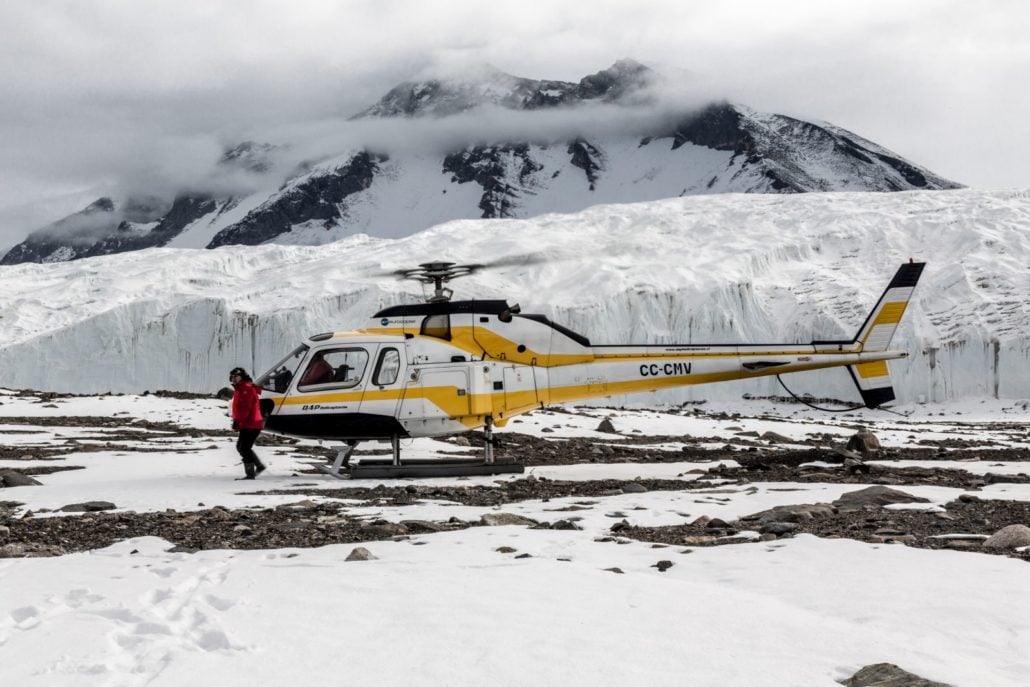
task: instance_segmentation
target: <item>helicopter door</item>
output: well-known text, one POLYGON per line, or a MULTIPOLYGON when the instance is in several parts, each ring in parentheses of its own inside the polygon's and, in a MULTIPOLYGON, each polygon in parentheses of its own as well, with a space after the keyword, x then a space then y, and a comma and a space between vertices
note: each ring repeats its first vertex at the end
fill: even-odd
POLYGON ((384 345, 378 349, 370 378, 361 402, 360 414, 387 417, 392 422, 396 414, 405 378, 403 352, 403 347, 384 345))

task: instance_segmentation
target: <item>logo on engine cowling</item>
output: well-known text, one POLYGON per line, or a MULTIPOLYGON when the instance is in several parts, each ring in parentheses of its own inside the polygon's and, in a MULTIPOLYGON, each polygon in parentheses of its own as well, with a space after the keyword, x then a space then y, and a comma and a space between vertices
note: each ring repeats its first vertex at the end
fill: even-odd
POLYGON ((390 320, 389 319, 384 317, 380 321, 381 326, 385 326, 389 324, 390 320))

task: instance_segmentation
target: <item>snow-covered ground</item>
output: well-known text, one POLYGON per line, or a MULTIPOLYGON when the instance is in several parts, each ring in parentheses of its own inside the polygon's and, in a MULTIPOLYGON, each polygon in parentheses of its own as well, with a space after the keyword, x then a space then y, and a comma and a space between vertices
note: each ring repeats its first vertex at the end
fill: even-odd
MULTIPOLYGON (((1030 342, 1025 333, 1030 314, 1030 194, 1024 190, 704 196, 595 207, 573 214, 550 214, 522 220, 458 220, 397 240, 358 235, 322 246, 233 246, 215 250, 155 249, 59 264, 0 266, 0 386, 86 393, 168 389, 210 392, 224 383, 225 372, 237 365, 264 371, 309 334, 362 327, 378 308, 422 299, 417 284, 393 282, 382 273, 437 259, 478 263, 521 256, 544 258, 541 262, 480 273, 453 284, 457 298, 506 298, 578 331, 597 343, 667 343, 800 342, 853 336, 899 264, 911 258, 929 263, 893 343, 911 356, 891 364, 899 399, 932 402, 971 397, 1030 399, 1030 342)), ((772 378, 696 387, 658 397, 665 402, 690 399, 729 400, 750 394, 782 393, 772 378)), ((840 398, 857 398, 845 371, 798 374, 786 380, 796 391, 840 398)))
MULTIPOLYGON (((354 545, 281 550, 170 552, 171 543, 152 537, 130 539, 105 549, 53 558, 0 559, 0 685, 227 685, 332 683, 394 685, 795 685, 832 687, 864 665, 886 661, 933 680, 959 686, 1021 686, 1030 683, 1030 602, 1025 593, 1030 571, 1025 562, 1005 557, 805 536, 747 545, 683 549, 627 540, 604 541, 617 510, 633 525, 679 524, 702 515, 729 519, 777 505, 831 501, 856 485, 754 483, 721 487, 718 493, 657 491, 600 497, 598 508, 576 511, 580 531, 536 530, 520 526, 482 527, 366 543, 376 560, 345 562, 354 545), (654 566, 661 559, 674 564, 663 572, 654 566)), ((73 501, 110 500, 122 511, 194 510, 206 507, 272 507, 298 498, 253 493, 303 484, 310 490, 346 485, 325 475, 294 474, 307 460, 285 445, 258 448, 270 469, 255 483, 233 481, 240 471, 230 436, 215 433, 227 424, 223 402, 140 396, 42 398, 1 393, 0 417, 33 419, 0 422, 0 440, 9 449, 93 445, 118 429, 75 426, 74 417, 138 418, 196 429, 198 436, 166 435, 152 426, 133 446, 120 438, 110 450, 72 452, 62 462, 86 468, 37 476, 44 485, 0 490, 0 499, 20 501, 19 512, 57 508, 73 501)), ((847 438, 857 425, 870 426, 886 446, 914 446, 913 438, 989 439, 1003 446, 1030 449, 1028 408, 997 401, 902 407, 908 418, 865 411, 838 417, 759 401, 705 406, 704 413, 586 408, 532 413, 504 430, 559 441, 572 437, 616 438, 595 430, 606 416, 623 436, 708 437, 733 445, 743 433, 772 431, 798 440, 816 432, 847 438)), ((570 515, 557 510, 581 499, 567 498, 480 508, 437 501, 376 508, 343 501, 347 516, 369 519, 472 520, 496 510, 551 521, 570 515)), ((572 465, 530 469, 536 476, 567 480, 648 477, 691 480, 712 463, 572 465)), ((938 507, 962 493, 958 488, 904 487, 938 507)), ((418 456, 456 449, 453 443, 418 439, 403 449, 418 456)), ((516 476, 403 481, 399 484, 488 484, 516 476)), ((44 464, 20 459, 0 462, 0 469, 44 464)), ((678 452, 680 445, 668 438, 650 447, 678 452)), ((982 463, 947 462, 946 468, 977 469, 982 463)), ((1000 498, 1030 500, 1030 490, 1000 498)))

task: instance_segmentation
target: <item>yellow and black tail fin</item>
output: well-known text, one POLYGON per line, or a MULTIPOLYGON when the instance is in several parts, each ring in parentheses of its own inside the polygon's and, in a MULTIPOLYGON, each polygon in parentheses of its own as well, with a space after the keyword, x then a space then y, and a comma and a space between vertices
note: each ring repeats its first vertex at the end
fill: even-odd
MULTIPOLYGON (((909 262, 901 266, 855 337, 861 352, 870 353, 886 351, 903 315, 926 263, 909 262)), ((886 359, 847 367, 856 384, 867 407, 874 408, 896 399, 889 374, 889 369, 886 359)))

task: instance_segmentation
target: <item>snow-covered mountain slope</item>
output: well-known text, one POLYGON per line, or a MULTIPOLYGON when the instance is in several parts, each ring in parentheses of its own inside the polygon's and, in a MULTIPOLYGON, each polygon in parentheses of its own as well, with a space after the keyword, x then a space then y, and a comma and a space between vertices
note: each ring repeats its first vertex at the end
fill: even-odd
MULTIPOLYGON (((318 247, 297 246, 225 247, 215 250, 153 249, 68 263, 0 267, 0 386, 84 392, 174 389, 209 391, 224 385, 225 371, 238 364, 261 372, 310 333, 359 327, 379 308, 421 298, 417 285, 384 279, 376 274, 434 259, 476 263, 527 254, 546 261, 480 273, 454 284, 458 297, 505 298, 522 304, 524 312, 540 312, 600 343, 665 343, 796 342, 853 336, 899 263, 912 257, 929 263, 894 343, 912 355, 891 365, 900 400, 941 400, 968 396, 1030 398, 1030 271, 1030 192, 960 191, 889 194, 719 195, 596 207, 572 215, 551 214, 525 220, 456 220, 399 240, 381 239, 361 235, 318 247)), ((695 398, 728 399, 779 391, 774 380, 704 386, 661 397, 665 400, 695 398)), ((831 371, 789 377, 796 391, 851 398, 855 393, 845 372, 831 371)))
POLYGON ((339 123, 339 128, 370 127, 377 132, 377 143, 319 145, 314 158, 293 159, 292 147, 246 142, 226 152, 210 176, 170 199, 102 199, 83 211, 30 235, 0 259, 0 264, 60 261, 166 245, 188 247, 273 243, 319 245, 361 232, 382 237, 402 237, 451 219, 531 217, 542 213, 579 211, 593 205, 717 193, 796 193, 818 191, 891 191, 951 189, 958 186, 876 144, 832 125, 761 112, 726 102, 685 105, 661 101, 653 87, 657 76, 638 62, 622 61, 577 83, 523 79, 488 69, 456 79, 401 84, 353 120, 339 123), (214 190, 225 175, 234 178, 235 193, 214 190))

